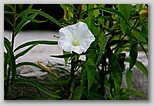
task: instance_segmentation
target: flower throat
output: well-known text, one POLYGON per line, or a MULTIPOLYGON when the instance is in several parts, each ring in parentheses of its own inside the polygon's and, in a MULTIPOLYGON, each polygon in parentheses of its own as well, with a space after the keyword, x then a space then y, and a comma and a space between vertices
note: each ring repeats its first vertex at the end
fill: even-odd
POLYGON ((77 40, 73 40, 75 41, 72 41, 72 45, 77 46, 79 46, 79 42, 77 40))

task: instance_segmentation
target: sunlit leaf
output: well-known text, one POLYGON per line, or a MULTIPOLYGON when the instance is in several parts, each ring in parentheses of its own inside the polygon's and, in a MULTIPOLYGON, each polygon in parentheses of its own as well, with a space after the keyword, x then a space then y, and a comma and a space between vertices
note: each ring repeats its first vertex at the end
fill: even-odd
POLYGON ((82 86, 78 86, 72 93, 70 97, 68 98, 71 100, 80 100, 82 96, 83 92, 86 87, 82 86))
MULTIPOLYGON (((126 20, 128 21, 129 17, 130 19, 130 14, 132 7, 132 5, 130 4, 118 4, 118 11, 122 13, 126 20)), ((128 27, 125 23, 126 22, 122 19, 120 19, 120 26, 124 35, 125 35, 128 27)))

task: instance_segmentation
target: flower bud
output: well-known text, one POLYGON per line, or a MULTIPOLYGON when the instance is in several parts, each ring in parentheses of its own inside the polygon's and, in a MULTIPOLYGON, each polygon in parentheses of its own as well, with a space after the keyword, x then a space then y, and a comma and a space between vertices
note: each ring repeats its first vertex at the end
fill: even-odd
POLYGON ((65 21, 68 21, 72 16, 73 18, 73 15, 71 11, 67 8, 66 12, 65 12, 63 17, 65 21))
POLYGON ((142 9, 139 13, 139 17, 142 21, 143 20, 147 19, 148 15, 148 9, 142 9))

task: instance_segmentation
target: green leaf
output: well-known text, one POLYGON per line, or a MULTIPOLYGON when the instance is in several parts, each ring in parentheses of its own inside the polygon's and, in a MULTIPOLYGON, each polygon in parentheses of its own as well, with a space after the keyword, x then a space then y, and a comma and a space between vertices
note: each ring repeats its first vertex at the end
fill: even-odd
MULTIPOLYGON (((118 4, 118 11, 121 12, 124 17, 125 17, 125 18, 127 22, 130 17, 131 9, 132 9, 132 5, 130 4, 118 4)), ((125 35, 128 27, 125 23, 126 22, 122 19, 120 19, 120 26, 124 35, 125 35)))
POLYGON ((147 42, 148 38, 147 34, 148 36, 148 34, 143 31, 141 31, 138 29, 134 29, 132 35, 133 33, 133 37, 135 37, 138 41, 143 42, 145 43, 143 44, 148 44, 148 40, 147 42))
POLYGON ((9 55, 4 52, 4 77, 7 76, 7 66, 9 63, 8 59, 9 61, 8 57, 9 58, 8 56, 9 55))
MULTIPOLYGON (((53 82, 42 82, 40 83, 46 86, 59 86, 59 84, 64 85, 68 85, 68 80, 61 80, 63 81, 53 82)), ((78 82, 79 82, 79 81, 78 80, 78 82)))
POLYGON ((113 21, 110 16, 99 16, 97 17, 95 18, 97 19, 101 19, 99 18, 105 19, 111 22, 113 21))
POLYGON ((148 71, 146 67, 144 66, 142 62, 138 61, 136 61, 135 66, 138 68, 144 73, 147 78, 148 78, 148 71))
POLYGON ((92 24, 91 22, 92 18, 90 17, 86 17, 85 20, 85 22, 90 30, 91 30, 91 25, 92 27, 91 23, 92 24))
POLYGON ((57 45, 59 43, 56 41, 51 41, 41 40, 39 41, 33 41, 27 42, 23 44, 22 44, 15 49, 14 52, 22 48, 28 46, 33 45, 36 44, 34 45, 40 44, 44 44, 53 45, 57 45))
MULTIPOLYGON (((93 16, 96 17, 100 14, 99 10, 94 10, 93 12, 93 16)), ((98 5, 94 4, 94 8, 98 7, 96 6, 98 5)))
POLYGON ((40 66, 34 63, 30 62, 21 62, 17 64, 16 67, 16 68, 26 65, 28 65, 36 67, 42 70, 43 70, 45 69, 40 66))
POLYGON ((139 13, 142 8, 142 4, 136 4, 136 12, 137 10, 139 13))
POLYGON ((88 79, 88 91, 89 91, 95 80, 95 66, 87 65, 86 67, 88 79))
POLYGON ((130 89, 132 80, 131 79, 132 74, 132 70, 127 70, 126 75, 127 87, 129 89, 130 89))
MULTIPOLYGON (((4 36, 4 45, 8 54, 9 58, 8 57, 11 68, 12 74, 11 79, 11 83, 13 83, 14 79, 15 81, 16 75, 16 64, 14 54, 11 46, 11 42, 6 38, 4 36)), ((10 77, 9 75, 8 77, 10 77)))
POLYGON ((31 18, 27 17, 26 21, 27 19, 27 21, 24 25, 28 24, 30 22, 39 23, 43 23, 48 21, 49 20, 41 21, 43 20, 38 20, 31 18))
POLYGON ((74 9, 77 11, 79 10, 77 9, 72 5, 74 4, 60 4, 60 5, 63 9, 65 13, 66 12, 68 7, 69 11, 70 9, 72 13, 74 9))
POLYGON ((144 46, 143 47, 142 43, 139 42, 139 44, 143 50, 147 58, 148 58, 148 50, 146 50, 144 46))
POLYGON ((138 43, 136 42, 131 42, 130 47, 130 52, 129 56, 131 60, 130 59, 129 70, 131 70, 132 69, 136 62, 138 54, 137 47, 138 43))
POLYGON ((35 44, 31 46, 25 50, 19 53, 15 56, 15 59, 20 58, 18 57, 22 56, 32 49, 35 45, 36 47, 36 44, 35 44))
POLYGON ((72 56, 72 54, 65 54, 63 55, 51 55, 51 57, 62 58, 68 58, 72 56))
POLYGON ((62 70, 65 74, 70 72, 69 71, 69 70, 62 67, 54 66, 52 67, 60 70, 62 70))
POLYGON ((40 84, 27 79, 16 79, 15 82, 15 84, 24 83, 29 84, 34 86, 43 92, 50 96, 54 98, 58 98, 58 99, 62 97, 59 97, 59 96, 52 93, 50 92, 52 91, 50 91, 40 84))
MULTIPOLYGON (((135 66, 141 70, 148 79, 148 72, 147 68, 143 65, 143 63, 137 60, 135 64, 135 66)), ((126 62, 130 62, 130 58, 126 58, 125 60, 126 62)))
POLYGON ((5 21, 7 21, 12 27, 13 25, 13 23, 9 20, 11 19, 8 19, 5 15, 4 17, 5 21))
POLYGON ((139 92, 139 91, 127 89, 127 92, 141 97, 148 99, 148 96, 143 93, 139 92))
POLYGON ((105 99, 101 94, 90 92, 84 92, 84 95, 88 98, 86 99, 93 100, 105 100, 105 99))
POLYGON ((93 84, 90 89, 91 92, 97 92, 97 90, 102 86, 98 83, 93 83, 93 84))
MULTIPOLYGON (((136 60, 135 65, 135 66, 141 70, 145 75, 148 79, 148 70, 146 68, 140 61, 136 60)), ((126 73, 127 86, 129 90, 130 89, 131 83, 131 81, 132 71, 128 69, 126 73)), ((125 60, 126 62, 130 62, 132 60, 130 58, 126 58, 125 60)))
POLYGON ((101 10, 109 13, 118 15, 121 19, 123 19, 125 24, 128 25, 129 25, 127 20, 122 13, 117 10, 110 8, 96 7, 98 8, 91 8, 86 11, 83 12, 82 15, 89 11, 97 10, 101 10))
POLYGON ((4 8, 8 6, 13 12, 14 10, 14 6, 13 8, 12 4, 4 4, 4 8))
POLYGON ((112 80, 114 83, 114 85, 111 85, 115 88, 116 92, 121 86, 122 80, 122 71, 123 71, 119 64, 120 60, 117 54, 112 54, 111 59, 111 61, 109 67, 109 72, 111 72, 111 76, 110 74, 112 80))
POLYGON ((58 76, 53 70, 52 72, 48 72, 49 77, 53 80, 56 81, 58 81, 58 76))
POLYGON ((14 33, 14 35, 15 37, 20 30, 21 30, 24 25, 26 25, 25 22, 26 24, 26 19, 33 5, 31 4, 30 4, 24 15, 24 16, 19 24, 17 24, 17 28, 16 26, 14 33))
POLYGON ((80 100, 82 96, 83 92, 83 91, 87 88, 83 86, 79 86, 70 94, 72 95, 68 98, 71 100, 80 100))
MULTIPOLYGON (((64 58, 65 64, 66 65, 69 59, 69 57, 66 57, 64 58)), ((65 55, 70 54, 70 52, 67 52, 63 51, 64 56, 65 55)))
POLYGON ((96 66, 97 66, 102 57, 103 54, 106 47, 108 41, 111 36, 110 34, 109 36, 105 36, 103 40, 100 48, 100 53, 99 51, 98 57, 96 62, 96 66))
POLYGON ((96 55, 96 51, 92 50, 94 51, 91 51, 90 56, 89 54, 88 59, 84 65, 85 69, 84 70, 86 71, 88 83, 88 91, 89 91, 95 80, 95 68, 96 70, 95 61, 96 55))
POLYGON ((32 9, 30 11, 31 13, 35 13, 39 14, 44 17, 45 17, 59 26, 61 27, 63 26, 59 23, 60 22, 56 20, 56 19, 49 15, 44 12, 38 10, 32 9))
MULTIPOLYGON (((4 16, 5 14, 14 15, 14 12, 6 11, 4 11, 4 16)), ((17 13, 17 15, 18 15, 18 14, 17 13)))
POLYGON ((144 25, 144 22, 143 25, 141 29, 141 33, 140 34, 145 38, 147 43, 148 43, 148 25, 144 25))
MULTIPOLYGON (((95 11, 88 11, 88 17, 94 18, 93 17, 93 12, 95 11)), ((94 8, 94 4, 88 4, 88 10, 94 8)))

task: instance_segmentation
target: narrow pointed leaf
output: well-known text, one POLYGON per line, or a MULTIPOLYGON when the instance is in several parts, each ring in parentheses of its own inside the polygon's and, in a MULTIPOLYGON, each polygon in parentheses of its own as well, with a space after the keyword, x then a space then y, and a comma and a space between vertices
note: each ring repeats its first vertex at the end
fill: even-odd
POLYGON ((25 50, 19 53, 15 56, 15 59, 19 58, 19 57, 24 55, 28 52, 35 46, 37 45, 33 45, 31 46, 25 50))
POLYGON ((97 66, 102 57, 104 51, 106 47, 108 41, 111 36, 105 36, 102 42, 100 49, 101 50, 98 55, 97 61, 96 62, 96 66, 97 66))
POLYGON ((31 3, 26 11, 26 14, 25 12, 24 16, 21 21, 17 26, 15 29, 14 34, 15 37, 17 34, 22 28, 25 24, 26 23, 26 19, 33 5, 31 3))
POLYGON ((50 91, 40 84, 32 81, 30 80, 25 80, 27 79, 21 80, 23 79, 17 79, 19 80, 15 80, 15 84, 22 83, 24 83, 29 84, 34 86, 43 92, 50 96, 54 98, 62 98, 60 97, 59 96, 52 93, 50 92, 52 91, 50 91))
POLYGON ((22 48, 28 46, 32 45, 36 44, 34 45, 41 44, 53 45, 57 45, 58 44, 57 41, 51 41, 42 40, 38 41, 33 41, 27 42, 23 44, 22 44, 15 49, 14 52, 22 48))

